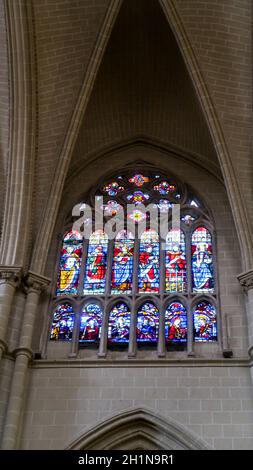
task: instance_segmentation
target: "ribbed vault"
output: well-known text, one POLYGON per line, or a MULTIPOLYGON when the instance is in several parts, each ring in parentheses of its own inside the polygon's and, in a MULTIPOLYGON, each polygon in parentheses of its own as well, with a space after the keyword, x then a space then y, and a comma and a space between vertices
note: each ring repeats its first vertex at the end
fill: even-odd
POLYGON ((218 163, 207 125, 192 83, 186 68, 176 41, 158 1, 154 0, 147 1, 143 0, 128 0, 124 1, 117 18, 98 73, 79 134, 71 165, 70 171, 86 159, 88 155, 109 145, 120 142, 133 137, 145 135, 194 154, 197 161, 202 159, 216 165, 216 171, 218 171, 218 163))

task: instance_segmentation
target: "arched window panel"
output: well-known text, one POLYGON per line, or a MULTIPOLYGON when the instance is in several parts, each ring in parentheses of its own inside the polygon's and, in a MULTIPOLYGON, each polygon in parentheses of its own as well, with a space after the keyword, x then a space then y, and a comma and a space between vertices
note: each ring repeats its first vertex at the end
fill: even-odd
POLYGON ((82 238, 79 232, 71 230, 64 236, 63 240, 60 259, 60 265, 58 274, 57 291, 56 290, 57 295, 70 294, 74 295, 78 293, 78 283, 79 279, 80 267, 82 255, 82 238))
POLYGON ((185 308, 182 303, 178 302, 172 302, 166 310, 165 315, 165 335, 166 343, 186 343, 187 339, 187 312, 185 308))
POLYGON ((51 330, 50 340, 56 341, 60 340, 65 341, 69 341, 72 339, 72 335, 74 323, 74 319, 75 315, 72 306, 68 303, 62 303, 55 308, 51 330))
POLYGON ((131 232, 127 232, 126 230, 121 230, 118 234, 115 241, 113 253, 112 275, 111 290, 111 294, 130 294, 132 291, 133 265, 134 245, 134 238, 131 232))
POLYGON ((90 304, 85 305, 82 311, 80 318, 79 343, 95 343, 99 341, 101 331, 102 319, 102 311, 99 305, 92 303, 88 303, 90 304))
POLYGON ((159 281, 160 277, 159 266, 159 238, 157 232, 154 230, 146 230, 141 237, 140 243, 139 262, 138 283, 139 293, 155 293, 159 292, 159 281))
POLYGON ((165 267, 165 291, 171 293, 175 292, 182 293, 186 291, 187 281, 186 263, 185 242, 185 238, 184 234, 181 230, 171 229, 167 235, 166 244, 165 267))
POLYGON ((210 303, 206 301, 202 301, 197 304, 195 308, 193 313, 194 335, 194 342, 212 342, 217 341, 217 323, 216 310, 214 306, 210 303))
POLYGON ((131 314, 128 306, 123 302, 118 302, 112 309, 109 315, 108 332, 108 344, 124 343, 128 343, 129 339, 130 326, 131 314))
POLYGON ((206 293, 204 292, 213 293, 214 291, 213 261, 212 248, 212 238, 210 232, 204 227, 199 227, 193 232, 192 239, 192 284, 193 292, 200 293, 206 293))
POLYGON ((104 294, 105 290, 106 282, 107 254, 108 248, 108 237, 103 231, 99 230, 91 234, 89 241, 84 280, 84 287, 83 294, 104 294))
POLYGON ((147 302, 142 305, 138 311, 137 316, 136 338, 138 343, 155 343, 158 341, 159 321, 159 313, 157 307, 151 302, 147 302))

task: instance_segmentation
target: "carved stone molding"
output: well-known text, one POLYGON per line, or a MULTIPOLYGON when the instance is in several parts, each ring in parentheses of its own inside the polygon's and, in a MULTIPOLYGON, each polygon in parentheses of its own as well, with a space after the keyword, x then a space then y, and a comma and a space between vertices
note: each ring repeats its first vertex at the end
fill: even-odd
POLYGON ((39 294, 45 290, 49 285, 51 281, 50 279, 43 276, 35 273, 31 271, 29 271, 26 276, 24 280, 24 286, 26 293, 29 293, 34 292, 39 294))
POLYGON ((33 358, 33 351, 31 349, 23 347, 19 347, 14 350, 12 354, 16 359, 19 356, 26 356, 29 361, 31 361, 33 358))
POLYGON ((251 359, 253 359, 253 346, 251 346, 248 351, 248 353, 251 359))
POLYGON ((22 273, 22 267, 20 266, 13 266, 4 265, 0 266, 0 284, 9 283, 12 287, 16 288, 20 284, 22 273))
POLYGON ((243 273, 237 276, 239 282, 243 289, 246 293, 251 289, 253 288, 253 270, 250 270, 250 271, 243 273))

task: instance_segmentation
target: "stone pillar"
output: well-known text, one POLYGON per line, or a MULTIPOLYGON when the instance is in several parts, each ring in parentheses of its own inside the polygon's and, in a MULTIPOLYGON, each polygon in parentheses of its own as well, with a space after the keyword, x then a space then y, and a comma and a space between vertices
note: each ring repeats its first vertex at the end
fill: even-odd
POLYGON ((238 276, 238 279, 246 295, 246 304, 247 320, 248 334, 249 344, 249 348, 248 352, 251 359, 251 366, 250 370, 252 382, 253 385, 253 369, 252 365, 253 353, 253 270, 250 270, 249 272, 243 273, 238 276))
POLYGON ((25 390, 29 363, 33 355, 31 347, 32 347, 33 332, 35 323, 38 304, 41 292, 50 282, 50 280, 44 277, 31 272, 29 272, 26 280, 27 290, 27 296, 23 321, 19 343, 19 347, 14 351, 15 357, 15 363, 10 391, 10 392, 2 442, 2 448, 12 450, 16 448, 19 428, 25 396, 25 390))
POLYGON ((20 282, 22 269, 18 266, 0 266, 0 360, 1 360, 5 351, 7 350, 6 337, 8 322, 12 306, 14 295, 17 288, 20 282))
POLYGON ((247 321, 248 330, 249 346, 249 351, 248 351, 251 358, 253 358, 253 270, 250 270, 249 272, 243 273, 238 276, 239 283, 240 283, 247 297, 246 301, 247 321))

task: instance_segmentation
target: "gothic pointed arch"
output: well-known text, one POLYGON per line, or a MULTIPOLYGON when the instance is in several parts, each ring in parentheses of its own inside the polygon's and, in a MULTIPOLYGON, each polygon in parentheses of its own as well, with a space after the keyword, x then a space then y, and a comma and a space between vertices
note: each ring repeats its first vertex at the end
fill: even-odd
POLYGON ((66 448, 70 450, 130 450, 134 449, 153 450, 166 450, 170 449, 177 450, 207 450, 209 447, 205 442, 181 425, 178 424, 171 419, 162 417, 157 413, 148 409, 142 408, 134 408, 122 412, 115 415, 93 427, 78 438, 66 448))

